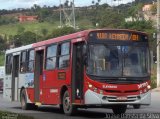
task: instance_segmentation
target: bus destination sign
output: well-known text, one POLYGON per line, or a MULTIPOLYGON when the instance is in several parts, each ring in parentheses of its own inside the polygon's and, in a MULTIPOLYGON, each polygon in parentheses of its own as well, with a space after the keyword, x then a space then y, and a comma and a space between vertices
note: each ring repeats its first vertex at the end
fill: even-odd
POLYGON ((108 39, 113 40, 128 40, 139 41, 139 35, 137 34, 133 34, 129 35, 131 34, 119 33, 96 33, 97 39, 102 40, 108 39))
POLYGON ((148 41, 147 35, 135 33, 136 32, 123 32, 125 31, 119 32, 115 32, 111 31, 111 32, 109 31, 105 32, 101 31, 103 32, 94 32, 90 33, 90 39, 101 40, 113 40, 128 41, 144 41, 144 42, 148 41))

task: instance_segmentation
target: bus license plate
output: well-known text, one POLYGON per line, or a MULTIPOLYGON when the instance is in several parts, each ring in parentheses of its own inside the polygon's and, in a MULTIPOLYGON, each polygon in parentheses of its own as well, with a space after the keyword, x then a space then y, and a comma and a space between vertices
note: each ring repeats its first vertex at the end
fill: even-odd
POLYGON ((123 96, 119 97, 117 97, 117 100, 124 101, 122 100, 127 100, 127 97, 123 96))

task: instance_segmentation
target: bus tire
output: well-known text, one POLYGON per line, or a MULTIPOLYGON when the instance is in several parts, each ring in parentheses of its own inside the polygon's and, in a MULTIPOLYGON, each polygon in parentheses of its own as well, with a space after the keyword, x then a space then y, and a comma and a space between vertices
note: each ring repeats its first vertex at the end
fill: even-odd
POLYGON ((23 110, 29 110, 31 108, 31 104, 27 103, 27 99, 25 90, 23 89, 21 93, 21 97, 20 95, 21 99, 21 106, 23 110))
POLYGON ((115 115, 116 114, 124 114, 126 112, 127 106, 128 105, 114 105, 112 108, 112 109, 115 115))
POLYGON ((33 103, 34 104, 28 104, 30 105, 29 108, 33 110, 37 110, 38 108, 38 106, 33 103))
POLYGON ((140 109, 141 105, 140 104, 137 104, 133 105, 134 109, 140 109))
POLYGON ((75 105, 72 105, 69 95, 69 94, 68 90, 66 90, 63 96, 63 110, 65 114, 69 116, 74 115, 77 109, 76 109, 75 105))

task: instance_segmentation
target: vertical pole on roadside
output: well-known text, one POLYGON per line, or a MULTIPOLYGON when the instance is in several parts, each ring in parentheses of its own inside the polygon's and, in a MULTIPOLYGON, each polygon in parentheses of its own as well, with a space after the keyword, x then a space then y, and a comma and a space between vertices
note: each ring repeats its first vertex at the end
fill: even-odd
POLYGON ((72 5, 73 13, 73 25, 74 29, 76 29, 75 16, 75 7, 74 0, 73 1, 72 5))
POLYGON ((157 87, 159 87, 160 85, 160 0, 157 0, 157 87))
POLYGON ((61 9, 62 5, 61 7, 62 3, 61 5, 61 0, 60 1, 60 8, 59 6, 60 12, 60 27, 62 27, 62 7, 61 9))

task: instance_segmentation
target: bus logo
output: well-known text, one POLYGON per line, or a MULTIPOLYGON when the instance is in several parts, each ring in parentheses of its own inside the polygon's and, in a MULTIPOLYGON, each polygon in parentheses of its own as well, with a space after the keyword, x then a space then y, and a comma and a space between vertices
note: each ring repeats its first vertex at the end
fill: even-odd
POLYGON ((103 85, 102 88, 117 88, 117 86, 111 85, 103 85))

